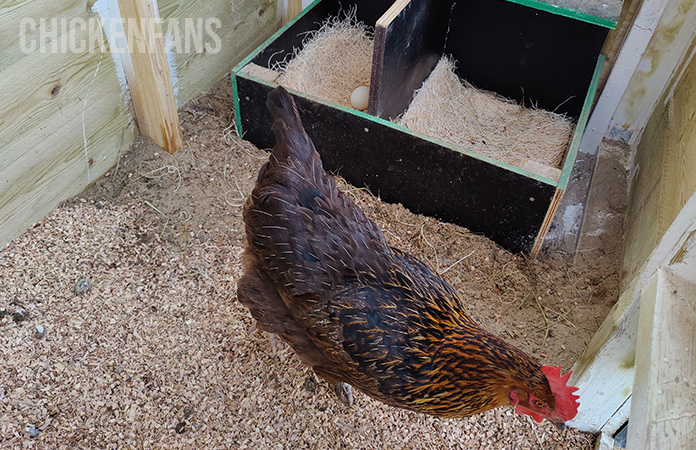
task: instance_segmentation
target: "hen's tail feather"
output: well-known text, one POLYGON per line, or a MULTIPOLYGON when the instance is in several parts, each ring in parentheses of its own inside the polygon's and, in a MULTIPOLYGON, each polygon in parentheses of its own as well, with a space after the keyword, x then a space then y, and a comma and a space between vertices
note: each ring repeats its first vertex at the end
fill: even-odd
POLYGON ((315 151, 314 146, 304 129, 295 103, 291 95, 282 87, 279 86, 270 92, 267 98, 266 105, 273 118, 272 129, 276 138, 276 143, 273 149, 272 153, 276 161, 285 161, 289 157, 307 163, 315 151))

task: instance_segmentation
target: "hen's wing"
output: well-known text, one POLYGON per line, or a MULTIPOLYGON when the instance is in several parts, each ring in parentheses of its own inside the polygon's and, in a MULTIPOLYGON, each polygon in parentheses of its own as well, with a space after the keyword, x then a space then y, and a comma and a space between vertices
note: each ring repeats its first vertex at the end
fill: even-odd
POLYGON ((238 286, 238 299, 248 307, 263 329, 280 335, 289 342, 305 362, 316 368, 321 366, 327 374, 341 371, 339 366, 348 362, 337 356, 336 341, 326 336, 333 327, 333 305, 330 299, 338 293, 375 277, 386 270, 380 255, 390 255, 391 251, 377 226, 337 189, 335 182, 324 170, 319 156, 303 128, 293 101, 281 87, 270 94, 267 104, 274 118, 273 128, 277 142, 268 161, 260 171, 256 186, 245 205, 244 216, 247 239, 245 255, 245 272, 238 286))
POLYGON ((261 171, 255 188, 245 206, 244 217, 248 241, 251 245, 251 251, 280 292, 291 298, 326 292, 365 276, 379 272, 380 256, 391 252, 378 227, 338 190, 334 181, 323 169, 320 157, 303 128, 293 102, 285 90, 275 90, 269 96, 267 104, 274 117, 273 127, 277 141, 268 162, 261 171))

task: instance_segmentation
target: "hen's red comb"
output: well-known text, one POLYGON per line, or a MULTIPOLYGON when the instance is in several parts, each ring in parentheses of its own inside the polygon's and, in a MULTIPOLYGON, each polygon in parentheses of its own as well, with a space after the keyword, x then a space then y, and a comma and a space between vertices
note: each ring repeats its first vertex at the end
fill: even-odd
POLYGON ((555 411, 564 422, 573 419, 576 415, 578 410, 579 404, 578 400, 579 396, 573 393, 579 389, 573 386, 569 386, 566 384, 572 373, 572 370, 562 376, 561 373, 561 367, 547 366, 543 366, 542 371, 546 376, 555 399, 556 406, 555 411))

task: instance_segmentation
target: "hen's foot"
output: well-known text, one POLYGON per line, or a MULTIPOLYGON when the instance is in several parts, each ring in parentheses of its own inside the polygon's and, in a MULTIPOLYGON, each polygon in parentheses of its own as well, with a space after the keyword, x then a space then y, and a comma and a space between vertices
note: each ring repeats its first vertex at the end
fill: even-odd
POLYGON ((277 356, 282 360, 284 359, 284 355, 282 353, 284 349, 284 343, 282 339, 276 334, 272 333, 268 333, 269 344, 273 357, 277 356))
POLYGON ((341 382, 337 383, 332 384, 334 390, 341 402, 348 406, 353 406, 354 398, 352 388, 349 384, 341 382))

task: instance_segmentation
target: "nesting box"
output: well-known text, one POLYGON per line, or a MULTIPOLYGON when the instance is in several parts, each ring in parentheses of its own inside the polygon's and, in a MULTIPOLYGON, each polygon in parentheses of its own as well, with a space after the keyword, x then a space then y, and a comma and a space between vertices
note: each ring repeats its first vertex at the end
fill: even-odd
POLYGON ((244 138, 265 149, 274 145, 270 116, 265 107, 266 96, 277 84, 272 67, 302 46, 307 32, 319 28, 322 22, 348 8, 357 7, 357 18, 376 29, 368 113, 364 113, 290 89, 296 101, 304 126, 322 157, 326 169, 340 174, 354 185, 364 185, 386 202, 401 203, 412 211, 457 224, 488 237, 512 252, 537 253, 568 183, 579 144, 591 108, 604 58, 600 52, 612 23, 586 14, 561 9, 535 0, 484 0, 432 1, 426 0, 370 1, 318 0, 233 69, 237 129, 244 138), (543 170, 515 167, 397 125, 390 120, 404 112, 415 93, 443 55, 451 55, 458 63, 458 75, 479 87, 529 105, 565 114, 575 120, 574 132, 560 167, 543 170))

